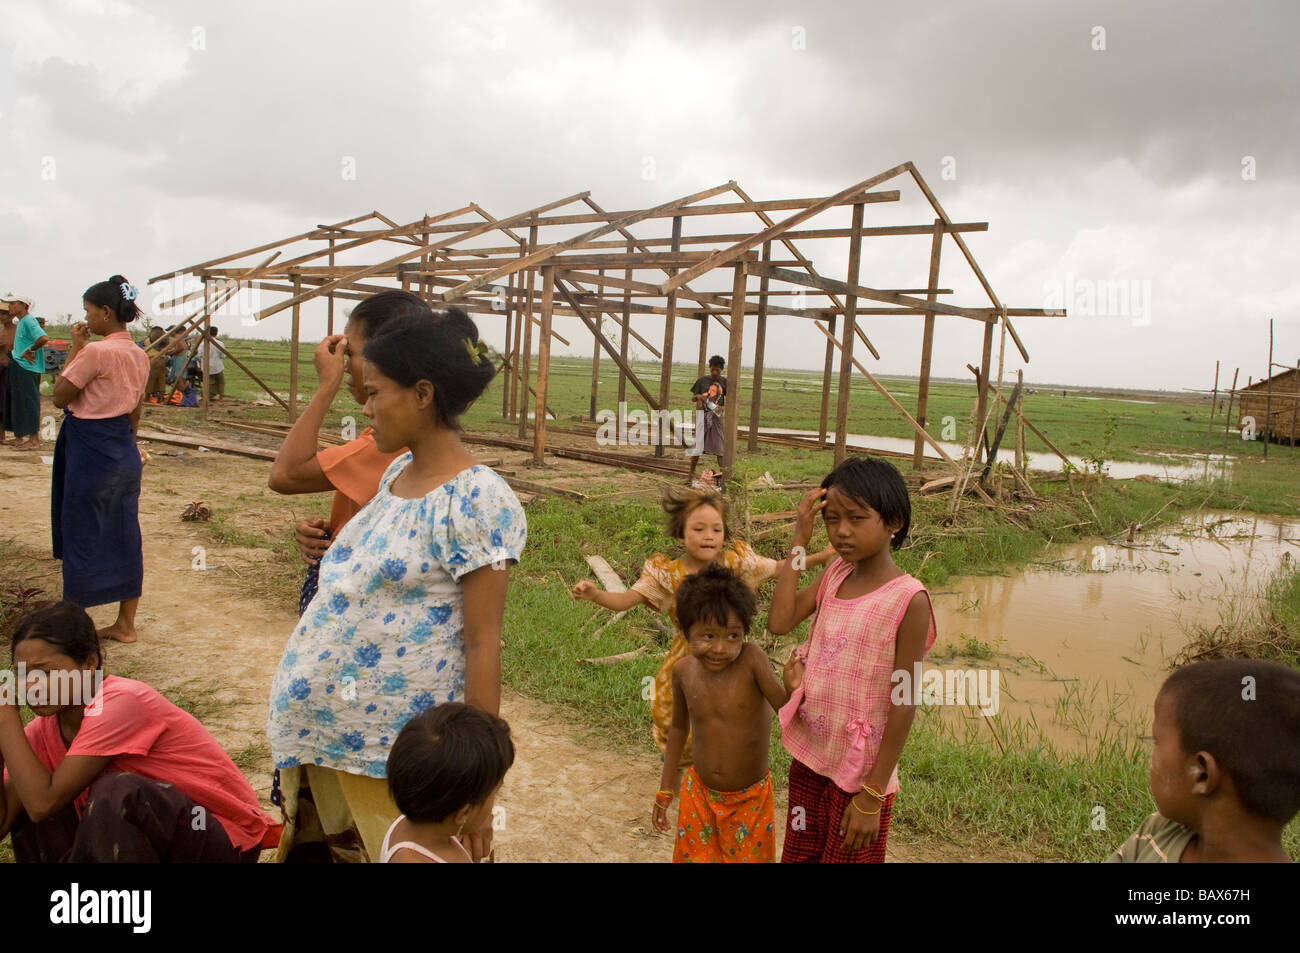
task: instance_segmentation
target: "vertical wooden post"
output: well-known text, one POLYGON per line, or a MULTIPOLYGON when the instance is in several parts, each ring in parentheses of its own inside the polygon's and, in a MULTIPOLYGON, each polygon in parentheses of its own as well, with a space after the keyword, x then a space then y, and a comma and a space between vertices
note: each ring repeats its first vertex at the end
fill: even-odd
POLYGON ((505 317, 504 342, 502 352, 506 357, 506 375, 502 380, 502 418, 509 421, 509 407, 511 392, 511 383, 515 374, 515 367, 509 358, 511 349, 513 319, 515 307, 515 300, 516 274, 512 273, 508 278, 505 317))
MULTIPOLYGON (((601 329, 604 317, 603 313, 597 310, 593 314, 596 330, 593 341, 593 352, 590 399, 590 419, 595 422, 598 411, 599 370, 602 347, 601 342, 601 329)), ((603 296, 605 286, 601 284, 596 294, 603 296)), ((600 269, 598 273, 603 278, 606 269, 600 269)))
MULTIPOLYGON (((935 312, 927 312, 924 317, 922 349, 918 387, 916 420, 922 428, 928 428, 927 414, 935 320, 935 312)), ((943 229, 943 219, 935 219, 931 250, 927 300, 933 303, 937 298, 936 290, 938 286, 943 229)), ((920 469, 923 463, 924 441, 918 433, 914 439, 914 444, 912 465, 914 470, 920 469)))
MULTIPOLYGON (((298 389, 298 360, 300 329, 300 304, 295 302, 292 309, 290 355, 289 408, 289 419, 291 423, 296 422, 298 415, 297 403, 298 389)), ((301 276, 294 275, 294 297, 297 298, 301 293, 301 276)))
MULTIPOLYGON (((762 383, 765 354, 765 344, 767 319, 769 278, 765 275, 760 280, 757 320, 755 360, 750 406, 749 433, 747 447, 751 453, 757 450, 762 383)), ((762 261, 771 262, 771 241, 763 243, 762 261)))
MULTIPOLYGON (((327 336, 332 336, 334 333, 334 316, 335 300, 332 291, 327 297, 327 336)), ((331 269, 331 278, 337 277, 333 274, 333 268, 335 264, 335 239, 331 238, 329 241, 330 250, 329 257, 329 265, 331 269)))
POLYGON ((994 322, 985 325, 980 369, 977 382, 976 424, 977 428, 973 450, 975 460, 980 459, 980 446, 987 448, 988 442, 985 426, 985 419, 990 378, 994 322))
POLYGON ((429 222, 429 217, 426 213, 423 220, 426 229, 423 234, 423 241, 425 252, 421 257, 422 268, 420 278, 420 295, 427 303, 430 299, 431 281, 432 276, 427 273, 433 261, 433 256, 430 252, 431 236, 427 229, 429 222))
POLYGON ((1024 439, 1024 426, 1022 409, 1024 392, 1023 387, 1023 370, 1017 370, 1016 406, 1015 408, 1017 421, 1016 428, 1015 453, 1015 470, 1022 472, 1027 470, 1024 439))
POLYGON ((818 442, 820 447, 825 448, 827 440, 829 409, 832 376, 836 351, 834 339, 837 319, 837 315, 831 313, 828 323, 829 336, 827 340, 824 365, 823 380, 823 388, 820 411, 819 431, 818 442))
POLYGON ((1229 398, 1225 418, 1224 457, 1225 457, 1224 464, 1226 473, 1226 459, 1231 421, 1231 412, 1233 400, 1236 392, 1236 386, 1239 372, 1239 368, 1234 370, 1234 376, 1231 390, 1229 393, 1229 398))
MULTIPOLYGON (((662 361, 659 397, 659 416, 655 430, 657 434, 655 452, 655 457, 662 457, 664 452, 664 414, 669 408, 674 345, 677 298, 677 292, 676 288, 667 295, 665 314, 665 326, 662 353, 662 361)), ((673 216, 671 250, 674 254, 680 250, 682 215, 673 216)), ((669 276, 675 275, 678 270, 674 267, 668 270, 669 276)))
MULTIPOLYGON (((617 393, 617 409, 618 419, 617 426, 620 432, 625 425, 623 422, 625 410, 627 379, 622 367, 628 366, 630 320, 631 290, 629 286, 624 292, 622 319, 620 333, 620 355, 621 361, 617 393)), ((627 282, 632 280, 633 270, 629 267, 625 269, 624 277, 627 282)), ((634 252, 634 245, 632 241, 628 241, 626 249, 628 256, 634 252)))
POLYGON ((536 416, 534 426, 533 465, 543 466, 545 445, 547 394, 549 379, 549 368, 555 273, 554 265, 544 265, 541 271, 541 323, 539 336, 536 396, 536 416))
POLYGON ((1266 402, 1263 457, 1267 460, 1271 436, 1270 432, 1271 426, 1271 390, 1273 371, 1273 319, 1270 319, 1269 334, 1269 346, 1266 387, 1266 402))
MULTIPOLYGON (((836 433, 834 445, 834 462, 837 466, 845 458, 848 426, 848 414, 853 368, 853 349, 856 332, 856 319, 857 297, 850 292, 845 295, 845 322, 842 333, 840 378, 836 418, 836 433)), ((853 206, 847 282, 852 288, 859 283, 861 235, 863 222, 864 204, 859 202, 853 206)))
POLYGON ((208 371, 211 347, 211 337, 210 332, 211 320, 211 303, 210 286, 206 278, 203 283, 203 289, 204 299, 202 331, 203 339, 200 350, 201 368, 203 372, 201 394, 201 406, 206 411, 210 405, 210 384, 208 371))
POLYGON ((724 422, 724 452, 722 464, 724 475, 724 486, 732 481, 735 476, 734 468, 737 432, 742 400, 741 367, 743 352, 744 311, 746 292, 746 266, 742 263, 735 266, 732 295, 727 374, 726 412, 724 422))
POLYGON ((700 330, 699 351, 697 373, 697 379, 705 375, 707 358, 709 322, 710 317, 707 311, 700 315, 700 330))
MULTIPOLYGON (((527 273, 527 284, 526 301, 522 319, 524 331, 523 345, 518 365, 521 369, 520 377, 518 438, 522 439, 526 436, 529 396, 528 386, 531 355, 532 318, 535 284, 536 268, 528 268, 527 273)), ((530 228, 528 244, 529 255, 536 249, 538 226, 534 223, 530 228)))
MULTIPOLYGON (((510 407, 509 416, 513 421, 518 411, 518 401, 520 356, 522 345, 522 326, 523 320, 521 307, 522 299, 520 295, 515 295, 515 315, 514 338, 511 348, 511 356, 512 378, 510 384, 510 407)), ((516 271, 515 276, 517 290, 522 291, 523 283, 523 276, 516 271)), ((521 238, 520 243, 520 258, 526 254, 526 245, 521 238)))

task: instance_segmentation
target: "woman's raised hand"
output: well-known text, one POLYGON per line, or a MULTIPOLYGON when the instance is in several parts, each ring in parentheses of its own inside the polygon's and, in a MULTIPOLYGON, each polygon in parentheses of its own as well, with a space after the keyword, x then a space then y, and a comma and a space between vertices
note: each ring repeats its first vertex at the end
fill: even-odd
POLYGON ((336 388, 340 386, 346 369, 347 355, 346 339, 344 335, 337 334, 326 337, 317 347, 313 355, 313 362, 320 386, 336 388))

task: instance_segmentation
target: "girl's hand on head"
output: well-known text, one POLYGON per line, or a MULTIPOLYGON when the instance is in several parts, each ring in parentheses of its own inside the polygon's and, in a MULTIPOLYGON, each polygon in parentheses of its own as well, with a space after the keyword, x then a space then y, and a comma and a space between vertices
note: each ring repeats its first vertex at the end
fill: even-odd
POLYGON ((326 337, 317 347, 313 355, 313 362, 320 385, 322 389, 330 387, 337 389, 341 385, 346 368, 347 356, 346 336, 337 334, 326 337))
POLYGON ((797 509, 795 539, 799 545, 805 545, 810 540, 814 530, 816 517, 825 507, 825 496, 827 492, 825 488, 818 487, 806 492, 801 499, 797 509))
POLYGON ((595 584, 589 580, 580 580, 572 587, 571 594, 574 599, 590 601, 597 588, 595 584))
POLYGON ((869 794, 863 793, 854 797, 846 807, 841 819, 839 831, 843 839, 843 849, 847 851, 861 850, 870 847, 879 836, 882 804, 869 794), (875 812, 870 814, 864 814, 853 805, 855 800, 868 811, 875 812))
POLYGON ((667 810, 668 809, 656 803, 653 808, 652 817, 652 821, 656 830, 661 833, 667 833, 669 830, 669 824, 667 810))

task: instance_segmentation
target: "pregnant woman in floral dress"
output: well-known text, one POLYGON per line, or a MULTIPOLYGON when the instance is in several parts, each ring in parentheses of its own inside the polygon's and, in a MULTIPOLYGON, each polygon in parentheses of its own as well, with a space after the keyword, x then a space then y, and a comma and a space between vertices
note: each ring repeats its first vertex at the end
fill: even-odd
MULTIPOLYGON (((495 368, 473 322, 458 308, 446 313, 397 317, 364 345, 366 413, 372 419, 376 444, 382 452, 410 447, 386 469, 375 498, 347 524, 321 561, 319 588, 290 638, 272 687, 268 728, 286 826, 279 857, 283 860, 363 861, 378 858, 383 835, 399 813, 388 794, 384 770, 391 745, 409 718, 437 703, 465 702, 497 715, 500 697, 500 640, 509 566, 521 556, 526 536, 525 516, 517 499, 500 475, 477 463, 460 442, 458 418, 487 387, 495 368)), ((482 856, 491 828, 464 835, 474 854, 482 856)))

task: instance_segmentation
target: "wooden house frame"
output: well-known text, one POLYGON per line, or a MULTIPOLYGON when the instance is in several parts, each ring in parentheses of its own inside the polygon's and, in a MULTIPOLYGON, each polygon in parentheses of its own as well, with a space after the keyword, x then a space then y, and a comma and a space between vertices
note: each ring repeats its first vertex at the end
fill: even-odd
MULTIPOLYGON (((734 180, 648 209, 607 211, 583 191, 499 219, 475 203, 401 224, 375 211, 157 276, 152 283, 192 274, 203 288, 158 304, 160 309, 194 305, 184 326, 207 328, 218 306, 246 286, 284 296, 254 316, 260 321, 290 311, 290 398, 272 395, 296 420, 301 306, 315 297, 327 299, 327 333, 335 333, 335 299, 354 300, 398 287, 420 294, 435 307, 455 305, 505 322, 503 417, 517 422, 521 440, 532 423, 533 460, 540 465, 546 445, 547 413, 529 414, 529 406, 546 408, 552 339, 568 344, 552 327, 556 315, 574 316, 593 337, 592 413, 594 417, 601 351, 618 367, 618 403, 623 404, 630 383, 652 414, 669 406, 676 322, 689 319, 700 322, 699 372, 704 373, 709 325, 716 321, 727 333, 728 396, 724 421, 723 473, 730 475, 743 429, 752 451, 758 438, 768 322, 777 318, 809 321, 826 340, 818 446, 827 446, 828 426, 833 426, 835 462, 845 457, 850 384, 856 368, 914 430, 913 467, 920 467, 927 442, 948 463, 955 461, 925 429, 936 316, 952 316, 984 325, 973 420, 987 447, 995 329, 1001 329, 997 382, 1007 335, 1025 362, 1030 358, 1011 318, 1064 315, 1064 311, 1006 307, 995 293, 962 236, 987 229, 987 222, 953 223, 912 162, 905 162, 826 197, 755 201, 734 180), (887 315, 919 316, 924 322, 915 413, 906 410, 856 357, 859 346, 880 358, 860 318, 887 315), (882 289, 862 284, 859 272, 863 238, 931 235, 928 279, 918 288, 882 289), (933 209, 933 220, 910 225, 871 226, 865 222, 868 205, 899 201, 900 191, 877 188, 897 178, 910 179, 933 209), (978 305, 960 306, 939 300, 940 257, 945 237, 954 243, 988 299, 978 305), (845 242, 849 269, 842 280, 821 275, 798 244, 815 241, 845 242), (658 381, 641 379, 628 360, 629 340, 638 341, 663 363, 658 381), (664 316, 662 343, 656 346, 631 327, 632 314, 664 316), (714 216, 754 215, 754 230, 717 232, 706 218, 714 216), (850 227, 816 227, 815 217, 843 206, 852 210, 850 227), (373 264, 338 264, 337 256, 361 247, 375 250, 373 264), (746 333, 756 337, 753 373, 741 373, 746 333), (617 346, 600 331, 602 315, 619 325, 617 346), (656 237, 637 237, 630 228, 643 222, 659 226, 656 237), (298 244, 308 249, 287 259, 280 256, 298 244), (837 389, 832 387, 836 351, 840 353, 837 389), (836 390, 834 417, 830 417, 831 390, 836 390)), ((232 360, 270 393, 270 388, 231 355, 232 360)))

